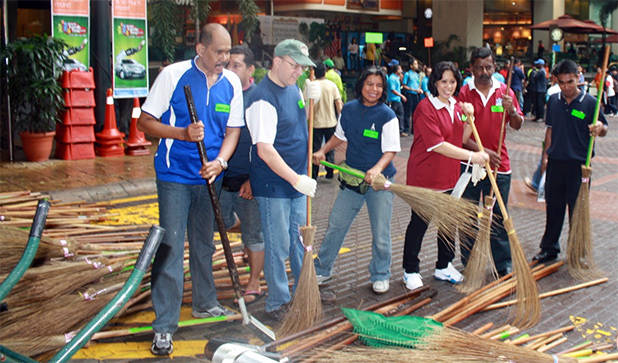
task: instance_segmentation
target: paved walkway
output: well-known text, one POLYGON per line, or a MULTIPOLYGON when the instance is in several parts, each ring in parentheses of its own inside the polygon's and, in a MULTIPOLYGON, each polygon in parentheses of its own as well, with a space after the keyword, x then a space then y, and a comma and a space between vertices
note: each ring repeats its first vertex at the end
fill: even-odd
MULTIPOLYGON (((567 346, 572 346, 586 339, 615 341, 618 324, 618 303, 615 298, 618 293, 618 266, 615 262, 618 250, 615 237, 618 233, 618 134, 618 118, 612 118, 608 136, 598 140, 593 167, 591 214, 595 256, 598 264, 610 279, 607 284, 543 300, 542 321, 528 332, 543 332, 563 326, 576 317, 586 318, 587 322, 578 331, 569 334, 567 346), (600 329, 598 323, 603 324, 604 330, 612 333, 610 337, 595 332, 600 329)), ((98 158, 93 160, 71 161, 54 160, 40 163, 26 163, 0 164, 0 192, 17 190, 50 191, 54 199, 71 200, 104 200, 129 196, 155 193, 151 155, 138 157, 98 158)), ((392 223, 393 256, 391 290, 385 297, 377 297, 370 290, 367 268, 370 258, 371 235, 366 208, 362 209, 346 238, 345 245, 351 252, 340 255, 335 266, 335 278, 331 288, 337 292, 338 304, 326 306, 327 317, 339 314, 338 305, 353 307, 364 305, 402 293, 404 289, 400 282, 403 238, 410 214, 408 207, 402 200, 395 198, 392 223)), ((509 206, 516 230, 528 259, 537 252, 545 221, 544 204, 536 202, 536 196, 527 192, 522 179, 531 175, 539 160, 545 125, 528 122, 518 131, 508 130, 507 143, 512 159, 513 174, 509 206)), ((435 228, 429 227, 421 253, 421 270, 425 283, 436 289, 437 293, 432 303, 417 312, 420 316, 432 314, 463 296, 446 283, 434 281, 431 277, 436 257, 435 228)), ((313 212, 313 221, 317 228, 316 242, 319 246, 327 227, 328 217, 338 189, 336 183, 320 180, 313 212)), ((507 323, 511 310, 502 309, 476 315, 460 323, 459 327, 470 330, 492 320, 497 325, 507 323)), ((540 281, 538 289, 542 292, 576 284, 564 269, 540 281)), ((398 170, 397 181, 404 182, 406 164, 412 137, 402 138, 403 151, 396 156, 395 162, 398 170)), ((176 339, 201 339, 214 335, 208 328, 189 328, 178 333, 176 339)), ((257 303, 251 307, 259 319, 262 307, 257 303)), ((560 239, 563 247, 566 241, 567 224, 560 239)), ((143 350, 147 345, 148 336, 140 338, 143 350)), ((342 159, 343 153, 339 149, 337 161, 342 159)), ((462 269, 457 257, 455 266, 462 269)))

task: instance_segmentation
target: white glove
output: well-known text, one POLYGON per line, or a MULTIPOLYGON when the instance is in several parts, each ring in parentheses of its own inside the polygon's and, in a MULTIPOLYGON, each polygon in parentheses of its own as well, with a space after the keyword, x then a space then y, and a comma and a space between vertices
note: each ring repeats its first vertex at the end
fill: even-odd
POLYGON ((471 179, 474 186, 476 186, 478 182, 479 181, 485 178, 487 173, 484 167, 480 165, 476 164, 472 164, 472 174, 471 179))
POLYGON ((296 190, 308 196, 314 198, 317 184, 316 180, 311 178, 306 175, 300 175, 298 181, 293 186, 296 190))
POLYGON ((321 94, 321 88, 318 82, 307 80, 306 81, 305 85, 306 83, 307 97, 309 99, 313 99, 315 102, 319 101, 321 94))

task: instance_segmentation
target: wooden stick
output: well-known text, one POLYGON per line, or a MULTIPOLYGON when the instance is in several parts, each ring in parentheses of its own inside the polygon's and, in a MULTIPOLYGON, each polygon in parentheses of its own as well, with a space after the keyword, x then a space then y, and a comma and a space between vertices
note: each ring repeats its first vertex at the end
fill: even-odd
POLYGON ((554 334, 566 332, 573 330, 575 327, 574 325, 571 325, 564 327, 550 331, 531 336, 520 339, 516 339, 510 342, 510 344, 519 345, 524 344, 537 339, 540 338, 546 337, 554 334))
POLYGON ((565 335, 562 333, 558 333, 547 337, 543 338, 536 342, 533 342, 525 346, 526 348, 530 349, 535 350, 545 345, 550 343, 563 337, 565 335))
POLYGON ((561 355, 573 352, 587 348, 593 345, 594 343, 591 341, 587 341, 560 352, 556 353, 556 355, 561 355))
POLYGON ((618 353, 611 353, 613 354, 609 354, 601 356, 590 358, 579 359, 577 363, 595 363, 606 362, 610 360, 618 359, 618 353))
POLYGON ((492 336, 499 333, 503 332, 511 328, 511 325, 507 324, 504 325, 498 328, 492 330, 484 334, 480 335, 481 338, 483 338, 487 339, 492 336))
POLYGON ((537 349, 536 350, 540 352, 545 352, 567 341, 567 338, 564 336, 559 339, 549 344, 542 346, 537 349))
POLYGON ((495 324, 492 322, 490 322, 478 328, 472 332, 472 334, 481 336, 480 335, 482 334, 492 327, 495 324))
MULTIPOLYGON (((588 287, 593 286, 607 282, 609 278, 601 278, 599 279, 579 284, 572 286, 554 290, 540 294, 539 296, 541 299, 558 295, 588 287)), ((511 300, 503 302, 497 303, 485 307, 482 311, 486 311, 501 308, 515 304, 517 300, 511 300)))

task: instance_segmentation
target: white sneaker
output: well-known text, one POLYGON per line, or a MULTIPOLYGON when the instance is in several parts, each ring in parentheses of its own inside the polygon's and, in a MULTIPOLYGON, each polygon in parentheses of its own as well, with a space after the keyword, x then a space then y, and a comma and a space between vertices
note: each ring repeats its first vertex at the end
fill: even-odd
POLYGON ((328 284, 332 279, 332 274, 331 276, 327 276, 321 275, 318 274, 317 276, 316 274, 318 286, 322 286, 328 284))
POLYGON ((454 268, 454 266, 449 262, 448 266, 443 269, 436 269, 434 273, 434 277, 439 280, 447 281, 451 283, 456 284, 462 282, 464 277, 458 270, 454 268))
POLYGON ((389 280, 378 280, 380 281, 375 281, 372 286, 374 293, 379 294, 381 294, 386 293, 389 289, 389 280))
POLYGON ((414 290, 423 286, 422 278, 420 274, 421 273, 405 273, 404 271, 403 281, 407 289, 412 290, 414 290))

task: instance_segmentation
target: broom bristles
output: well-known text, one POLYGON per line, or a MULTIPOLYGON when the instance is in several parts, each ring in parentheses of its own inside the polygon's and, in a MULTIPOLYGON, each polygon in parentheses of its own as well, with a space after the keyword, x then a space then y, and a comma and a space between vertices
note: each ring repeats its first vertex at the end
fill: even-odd
POLYGON ((476 233, 477 210, 477 206, 467 200, 461 199, 456 199, 447 194, 424 188, 398 184, 389 182, 381 173, 372 181, 372 187, 379 190, 390 190, 405 201, 424 221, 428 223, 432 221, 437 225, 438 229, 446 238, 446 240, 455 241, 458 233, 474 238, 476 233))
POLYGON ((294 296, 288 312, 278 332, 278 336, 284 337, 306 329, 314 325, 322 319, 322 307, 319 289, 313 259, 312 247, 316 230, 316 226, 302 226, 300 231, 305 250, 301 272, 294 296))
POLYGON ((68 339, 61 335, 57 335, 53 336, 43 336, 22 338, 14 337, 7 339, 3 339, 0 343, 4 346, 11 350, 26 356, 32 357, 40 354, 59 349, 65 345, 68 339))
POLYGON ((589 182, 592 170, 584 165, 582 165, 582 181, 574 208, 570 223, 567 246, 567 264, 568 270, 571 276, 576 279, 584 280, 601 277, 602 273, 598 269, 594 260, 592 248, 592 242, 589 203, 589 190, 590 186, 589 182))
POLYGON ((505 218, 503 222, 508 235, 512 261, 514 277, 516 278, 516 297, 517 301, 515 309, 515 315, 513 325, 522 328, 534 326, 540 320, 541 312, 541 307, 537 284, 534 278, 510 218, 505 218))
POLYGON ((463 283, 456 285, 457 290, 463 293, 467 294, 479 289, 484 285, 488 268, 489 273, 494 280, 498 276, 493 259, 490 240, 491 236, 492 216, 493 203, 491 202, 491 198, 487 197, 490 200, 485 200, 484 206, 481 211, 479 221, 479 230, 466 265, 464 272, 465 277, 463 283))

